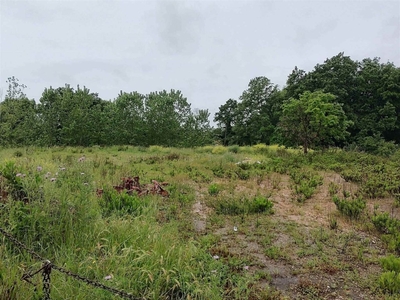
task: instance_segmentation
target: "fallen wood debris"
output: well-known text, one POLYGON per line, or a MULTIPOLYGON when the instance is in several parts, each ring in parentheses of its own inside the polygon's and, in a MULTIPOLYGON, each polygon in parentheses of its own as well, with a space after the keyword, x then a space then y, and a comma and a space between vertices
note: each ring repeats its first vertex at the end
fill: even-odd
MULTIPOLYGON (((122 177, 122 182, 118 185, 114 185, 113 188, 119 193, 126 192, 127 194, 132 195, 135 193, 139 196, 143 196, 149 194, 156 195, 160 195, 163 197, 169 197, 168 191, 163 188, 165 186, 169 184, 165 182, 160 183, 156 180, 152 180, 152 184, 141 185, 139 181, 139 176, 134 177, 122 177)), ((104 190, 102 189, 97 189, 96 192, 97 196, 102 197, 104 190)))

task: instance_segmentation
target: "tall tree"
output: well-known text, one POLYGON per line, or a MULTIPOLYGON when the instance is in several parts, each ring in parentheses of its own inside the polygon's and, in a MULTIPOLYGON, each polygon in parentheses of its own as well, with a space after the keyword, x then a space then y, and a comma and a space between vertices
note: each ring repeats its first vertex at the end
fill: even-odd
POLYGON ((235 124, 234 131, 239 144, 245 144, 250 145, 260 143, 269 143, 275 128, 273 117, 275 114, 275 110, 280 108, 280 104, 273 102, 280 99, 277 95, 279 91, 277 85, 275 85, 266 77, 257 77, 249 81, 248 89, 244 91, 240 98, 241 102, 238 104, 235 115, 235 124))
POLYGON ((116 109, 115 120, 118 131, 117 135, 119 144, 141 145, 146 143, 145 138, 146 128, 145 119, 145 96, 137 92, 126 93, 121 92, 115 101, 116 109))
POLYGON ((219 111, 215 115, 214 122, 217 122, 217 126, 221 129, 219 137, 222 141, 223 145, 233 144, 237 142, 234 136, 233 129, 236 111, 237 110, 238 102, 233 99, 229 99, 225 104, 219 107, 219 111))
POLYGON ((150 145, 177 146, 183 140, 185 133, 183 128, 191 115, 191 110, 190 105, 179 90, 172 90, 168 92, 164 90, 160 92, 153 92, 146 96, 145 103, 145 111, 146 133, 145 144, 150 145))
POLYGON ((38 120, 36 112, 36 105, 34 100, 29 100, 24 92, 26 85, 20 84, 18 79, 13 76, 7 79, 8 89, 4 101, 0 103, 0 144, 10 146, 18 146, 35 144, 37 142, 38 126, 38 120))
POLYGON ((203 146, 212 143, 211 128, 209 120, 210 114, 208 110, 196 110, 188 117, 183 129, 184 131, 184 137, 180 145, 184 147, 192 147, 203 146))
POLYGON ((90 93, 90 90, 85 87, 82 89, 78 86, 76 91, 67 84, 65 87, 54 89, 53 88, 45 89, 40 100, 39 111, 42 123, 43 135, 43 142, 47 145, 57 145, 88 146, 99 142, 98 136, 99 126, 101 126, 100 119, 102 107, 104 106, 103 102, 96 93, 90 93))
POLYGON ((334 101, 336 97, 334 95, 319 91, 315 92, 306 92, 300 95, 299 99, 292 98, 283 104, 283 110, 280 125, 281 130, 289 143, 293 145, 302 145, 305 154, 308 152, 309 147, 325 147, 330 145, 334 142, 343 139, 349 134, 346 130, 351 123, 347 119, 341 105, 334 101))

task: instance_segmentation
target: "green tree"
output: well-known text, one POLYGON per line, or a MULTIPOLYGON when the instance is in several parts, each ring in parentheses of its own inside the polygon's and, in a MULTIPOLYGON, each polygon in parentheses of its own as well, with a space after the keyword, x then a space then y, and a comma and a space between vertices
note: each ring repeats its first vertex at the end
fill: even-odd
POLYGON ((184 126, 184 131, 185 133, 182 141, 179 145, 186 147, 192 147, 203 146, 212 143, 212 133, 210 124, 209 120, 210 114, 208 110, 199 110, 195 110, 188 118, 184 126))
POLYGON ((300 95, 306 91, 314 92, 318 90, 335 95, 337 102, 341 104, 346 115, 354 124, 348 129, 351 134, 346 141, 352 143, 356 142, 362 149, 366 149, 363 145, 367 140, 369 149, 371 149, 371 140, 377 140, 380 144, 383 140, 400 142, 400 118, 396 117, 400 114, 400 69, 395 67, 392 63, 381 64, 379 58, 365 59, 360 62, 354 61, 343 53, 339 54, 326 60, 321 64, 317 64, 311 72, 307 73, 297 68, 289 75, 285 89, 288 97, 292 97, 298 99, 300 95))
POLYGON ((380 136, 388 140, 395 139, 400 143, 400 123, 397 117, 400 111, 400 69, 390 63, 384 64, 380 63, 378 58, 373 59, 365 59, 359 63, 359 67, 357 79, 357 86, 359 89, 359 97, 355 99, 352 104, 352 109, 354 113, 355 130, 357 135, 357 140, 361 142, 366 138, 372 136, 380 136))
POLYGON ((184 140, 185 132, 185 125, 192 114, 190 106, 187 100, 179 90, 172 90, 168 92, 164 90, 160 92, 153 92, 146 96, 145 103, 145 108, 144 119, 146 124, 145 133, 145 142, 147 145, 178 146, 184 140))
POLYGON ((41 122, 41 126, 43 134, 42 140, 45 145, 57 145, 88 146, 94 144, 98 144, 100 141, 99 135, 102 125, 101 112, 104 106, 104 101, 100 99, 96 93, 90 93, 90 90, 85 87, 82 89, 78 86, 76 91, 67 84, 65 87, 54 89, 50 87, 43 92, 40 102, 38 110, 41 122))
POLYGON ((36 111, 36 105, 34 100, 29 100, 24 92, 26 85, 22 84, 13 76, 7 79, 8 89, 4 101, 0 103, 0 143, 4 146, 18 146, 35 144, 37 142, 38 128, 38 117, 36 111))
POLYGON ((137 92, 126 93, 121 92, 115 101, 116 108, 115 117, 115 125, 117 129, 117 133, 114 134, 117 138, 116 142, 120 144, 141 145, 146 144, 145 137, 146 132, 145 115, 145 96, 137 92))
POLYGON ((218 134, 218 138, 223 141, 222 142, 224 146, 236 143, 233 130, 234 123, 236 110, 237 110, 238 102, 233 99, 229 99, 225 104, 219 107, 219 111, 215 114, 214 121, 217 125, 220 130, 218 134))
POLYGON ((349 133, 345 130, 352 124, 347 119, 341 105, 333 101, 337 98, 331 94, 319 91, 315 92, 307 92, 300 95, 299 99, 292 98, 283 104, 283 109, 280 124, 281 130, 287 141, 293 145, 302 145, 305 154, 308 152, 309 147, 325 147, 330 145, 334 142, 345 138, 349 133))
POLYGON ((241 102, 238 104, 235 115, 235 123, 234 132, 239 143, 250 145, 260 143, 269 143, 274 131, 276 125, 273 121, 273 116, 276 109, 280 108, 280 103, 277 106, 274 100, 280 99, 276 96, 279 91, 277 86, 272 83, 267 77, 258 77, 251 79, 248 85, 248 89, 243 92, 240 98, 241 102))

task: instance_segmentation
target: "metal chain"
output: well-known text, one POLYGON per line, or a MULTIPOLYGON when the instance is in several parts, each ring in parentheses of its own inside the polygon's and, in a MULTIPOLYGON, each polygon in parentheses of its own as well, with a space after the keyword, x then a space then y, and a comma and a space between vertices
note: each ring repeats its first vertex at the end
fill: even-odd
POLYGON ((135 298, 133 295, 117 289, 106 286, 100 283, 81 276, 77 274, 75 274, 61 267, 54 265, 52 265, 53 269, 55 269, 62 273, 63 273, 76 279, 84 282, 89 285, 91 285, 95 287, 101 288, 108 291, 112 293, 128 299, 138 300, 141 299, 146 299, 144 298, 135 298))
POLYGON ((142 300, 146 298, 135 298, 132 294, 113 288, 107 286, 100 283, 81 276, 73 273, 63 268, 53 264, 50 261, 43 258, 38 254, 29 248, 19 241, 6 231, 0 227, 0 232, 6 237, 13 243, 26 251, 30 254, 35 258, 39 260, 44 261, 43 267, 39 270, 32 274, 23 274, 22 279, 33 284, 29 279, 34 275, 42 271, 43 281, 43 291, 45 300, 50 300, 50 277, 51 269, 55 269, 62 273, 84 282, 89 285, 99 288, 101 288, 114 294, 124 298, 136 300, 142 300))
POLYGON ((50 261, 49 262, 48 260, 44 262, 43 270, 42 274, 43 278, 43 292, 44 296, 43 299, 46 300, 50 300, 50 277, 52 265, 50 261))
POLYGON ((16 245, 21 248, 28 252, 33 257, 37 259, 38 260, 45 261, 45 259, 43 258, 38 254, 20 242, 10 234, 0 227, 0 232, 10 240, 16 245))

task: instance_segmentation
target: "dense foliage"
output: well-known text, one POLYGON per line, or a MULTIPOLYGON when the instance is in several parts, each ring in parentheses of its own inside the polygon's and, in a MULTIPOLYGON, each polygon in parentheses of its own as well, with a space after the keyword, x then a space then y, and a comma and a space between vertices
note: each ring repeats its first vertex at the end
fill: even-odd
POLYGON ((285 87, 280 91, 267 77, 258 77, 250 81, 248 88, 238 100, 230 99, 219 108, 214 120, 218 125, 217 133, 224 145, 250 145, 260 143, 270 144, 278 142, 287 145, 292 145, 326 147, 333 145, 341 147, 346 146, 370 152, 387 155, 393 152, 400 141, 400 120, 398 116, 400 112, 400 69, 391 63, 381 63, 378 58, 354 61, 342 52, 321 64, 317 64, 311 72, 307 72, 296 67, 288 77, 285 87), (332 96, 321 96, 325 99, 330 97, 330 107, 324 108, 338 117, 335 121, 321 110, 320 101, 314 101, 308 108, 308 115, 300 110, 301 100, 315 93, 322 95, 328 94, 332 96), (322 132, 317 132, 314 124, 317 117, 323 124, 327 124, 322 132))
POLYGON ((145 146, 152 145, 192 147, 211 143, 211 130, 208 110, 200 110, 193 112, 190 105, 180 91, 173 90, 169 91, 153 92, 147 95, 136 92, 126 93, 122 91, 114 101, 107 101, 100 99, 96 93, 91 93, 87 87, 74 89, 68 85, 54 89, 50 87, 45 89, 38 104, 33 100, 29 100, 23 92, 25 86, 18 83, 16 78, 12 77, 8 79, 9 89, 4 101, 0 103, 0 143, 4 146, 20 146, 33 145, 56 146, 124 145, 136 145, 145 146))
POLYGON ((179 90, 152 92, 146 95, 135 92, 122 92, 112 101, 103 100, 86 88, 73 88, 68 85, 56 88, 46 88, 38 102, 30 99, 24 94, 25 86, 14 77, 9 78, 6 96, 0 104, 0 146, 18 146, 37 145, 42 146, 67 145, 72 146, 117 145, 193 147, 216 143, 231 145, 282 144, 286 146, 303 146, 305 153, 308 148, 346 147, 384 155, 394 153, 400 140, 400 68, 389 62, 382 64, 378 58, 355 61, 342 52, 307 72, 296 67, 287 78, 286 86, 281 89, 265 76, 256 77, 250 80, 248 87, 237 100, 231 98, 221 105, 214 117, 217 127, 213 129, 209 123, 210 114, 208 110, 192 110, 191 105, 179 90))

